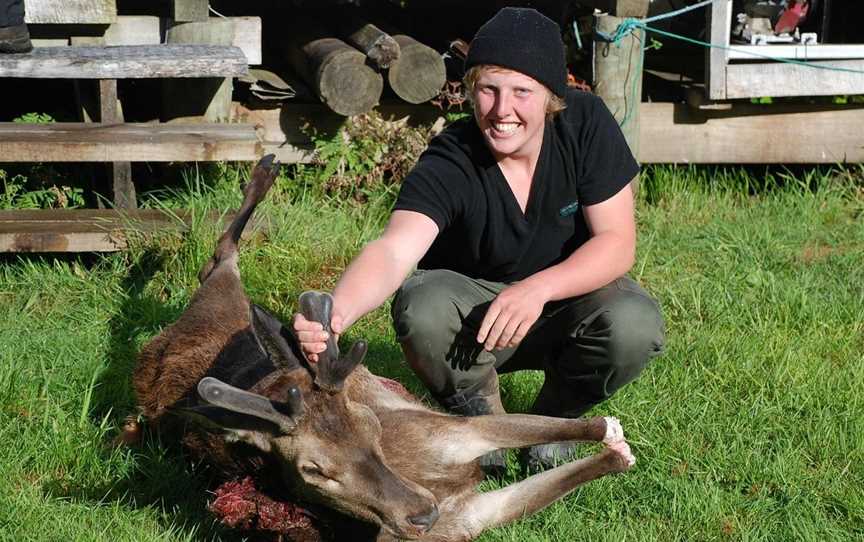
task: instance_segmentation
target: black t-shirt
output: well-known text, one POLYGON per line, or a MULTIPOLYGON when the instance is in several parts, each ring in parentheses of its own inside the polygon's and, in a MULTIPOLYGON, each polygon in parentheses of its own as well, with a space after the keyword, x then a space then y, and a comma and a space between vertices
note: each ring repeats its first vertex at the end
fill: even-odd
POLYGON ((518 281, 562 261, 590 237, 581 206, 600 203, 619 192, 638 172, 639 168, 616 122, 599 97, 570 88, 566 97, 567 108, 546 124, 542 145, 524 216, 505 178, 487 147, 473 117, 452 124, 433 140, 403 184, 394 209, 420 212, 431 218, 439 226, 439 234, 417 266, 421 269, 448 269, 476 278, 502 282, 518 281))

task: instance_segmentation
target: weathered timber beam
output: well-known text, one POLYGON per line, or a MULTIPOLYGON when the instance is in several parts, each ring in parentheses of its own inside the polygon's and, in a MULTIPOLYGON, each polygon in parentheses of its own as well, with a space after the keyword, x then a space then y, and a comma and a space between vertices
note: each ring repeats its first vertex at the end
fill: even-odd
POLYGON ((864 108, 851 106, 795 106, 771 105, 761 106, 748 104, 720 105, 720 109, 695 109, 683 104, 659 103, 642 103, 641 110, 642 117, 639 160, 643 163, 746 164, 807 164, 816 163, 831 164, 864 162, 864 137, 860 128, 864 123, 864 108), (789 145, 789 134, 806 134, 806 144, 789 145))
POLYGON ((25 21, 30 24, 102 24, 113 23, 117 16, 116 0, 25 0, 25 21))
POLYGON ((0 55, 0 77, 90 79, 180 78, 191 77, 227 77, 243 75, 248 71, 247 60, 240 49, 230 46, 186 45, 153 45, 146 46, 88 47, 62 47, 37 49, 27 55, 0 55))
MULTIPOLYGON (((194 215, 186 210, 173 210, 170 214, 159 210, 128 210, 52 209, 48 210, 24 210, 0 211, 0 252, 34 253, 57 252, 108 252, 126 249, 129 239, 188 230, 194 215)), ((207 213, 206 221, 223 225, 233 220, 234 213, 207 213)), ((242 237, 251 235, 266 228, 266 222, 253 219, 242 237)))
POLYGON ((181 22, 206 21, 209 16, 209 0, 172 0, 172 17, 174 21, 181 22))
POLYGON ((263 154, 255 126, 243 124, 127 124, 107 125, 88 123, 25 124, 19 123, 0 123, 0 162, 127 162, 150 161, 156 162, 187 161, 254 161, 263 154))

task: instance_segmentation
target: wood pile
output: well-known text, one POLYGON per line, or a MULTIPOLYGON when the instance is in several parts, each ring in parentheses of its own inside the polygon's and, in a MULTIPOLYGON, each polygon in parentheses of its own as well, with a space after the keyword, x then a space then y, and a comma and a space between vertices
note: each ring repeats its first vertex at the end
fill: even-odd
POLYGON ((208 121, 227 121, 231 101, 251 95, 251 99, 274 107, 288 99, 310 103, 320 102, 339 115, 348 116, 368 112, 383 100, 421 104, 437 98, 449 79, 445 62, 449 41, 469 35, 441 35, 430 39, 429 32, 413 24, 403 3, 390 1, 333 0, 280 2, 272 0, 252 0, 242 3, 220 0, 26 0, 26 18, 36 47, 180 44, 233 45, 242 49, 250 65, 267 72, 262 84, 277 87, 285 91, 256 93, 258 79, 251 77, 236 85, 230 78, 198 81, 165 81, 152 97, 162 98, 158 117, 162 120, 199 118, 208 121))

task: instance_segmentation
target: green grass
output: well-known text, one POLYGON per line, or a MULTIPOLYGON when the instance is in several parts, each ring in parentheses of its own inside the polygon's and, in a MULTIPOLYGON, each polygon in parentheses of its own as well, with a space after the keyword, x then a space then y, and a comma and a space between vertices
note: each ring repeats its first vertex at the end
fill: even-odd
MULTIPOLYGON (((640 249, 633 275, 660 299, 667 321, 668 349, 643 375, 594 412, 620 417, 639 462, 631 472, 590 483, 539 515, 483 535, 482 541, 864 540, 864 286, 864 193, 861 169, 844 172, 806 171, 783 175, 730 170, 654 168, 645 176, 639 196, 640 249)), ((0 540, 237 540, 237 535, 214 524, 206 511, 208 470, 185 462, 174 447, 154 441, 134 450, 112 446, 120 422, 135 409, 130 380, 136 350, 180 314, 196 286, 195 274, 212 249, 216 228, 198 219, 191 235, 137 241, 128 253, 86 258, 5 257, 0 267, 0 540)), ((380 194, 364 207, 345 206, 297 188, 282 177, 259 213, 270 231, 247 240, 240 262, 249 296, 288 319, 301 289, 329 288, 351 256, 380 230, 393 194, 380 194)), ((200 218, 209 210, 234 208, 240 200, 235 169, 208 171, 209 186, 194 177, 184 189, 159 195, 150 206, 192 208, 200 218)), ((423 391, 403 364, 383 308, 360 322, 345 339, 362 336, 370 341, 369 364, 375 372, 397 377, 420 395, 423 391)), ((528 408, 541 378, 535 372, 504 377, 504 400, 513 411, 528 408)))

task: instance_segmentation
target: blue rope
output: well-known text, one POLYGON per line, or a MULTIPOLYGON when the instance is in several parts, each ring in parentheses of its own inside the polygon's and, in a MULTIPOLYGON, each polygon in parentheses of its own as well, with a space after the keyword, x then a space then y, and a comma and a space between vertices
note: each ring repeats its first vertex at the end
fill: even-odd
POLYGON ((684 13, 692 11, 706 6, 720 0, 705 0, 699 3, 670 12, 643 19, 628 18, 624 19, 613 34, 598 31, 595 33, 605 41, 617 43, 637 28, 645 27, 649 23, 659 21, 675 17, 684 13))

